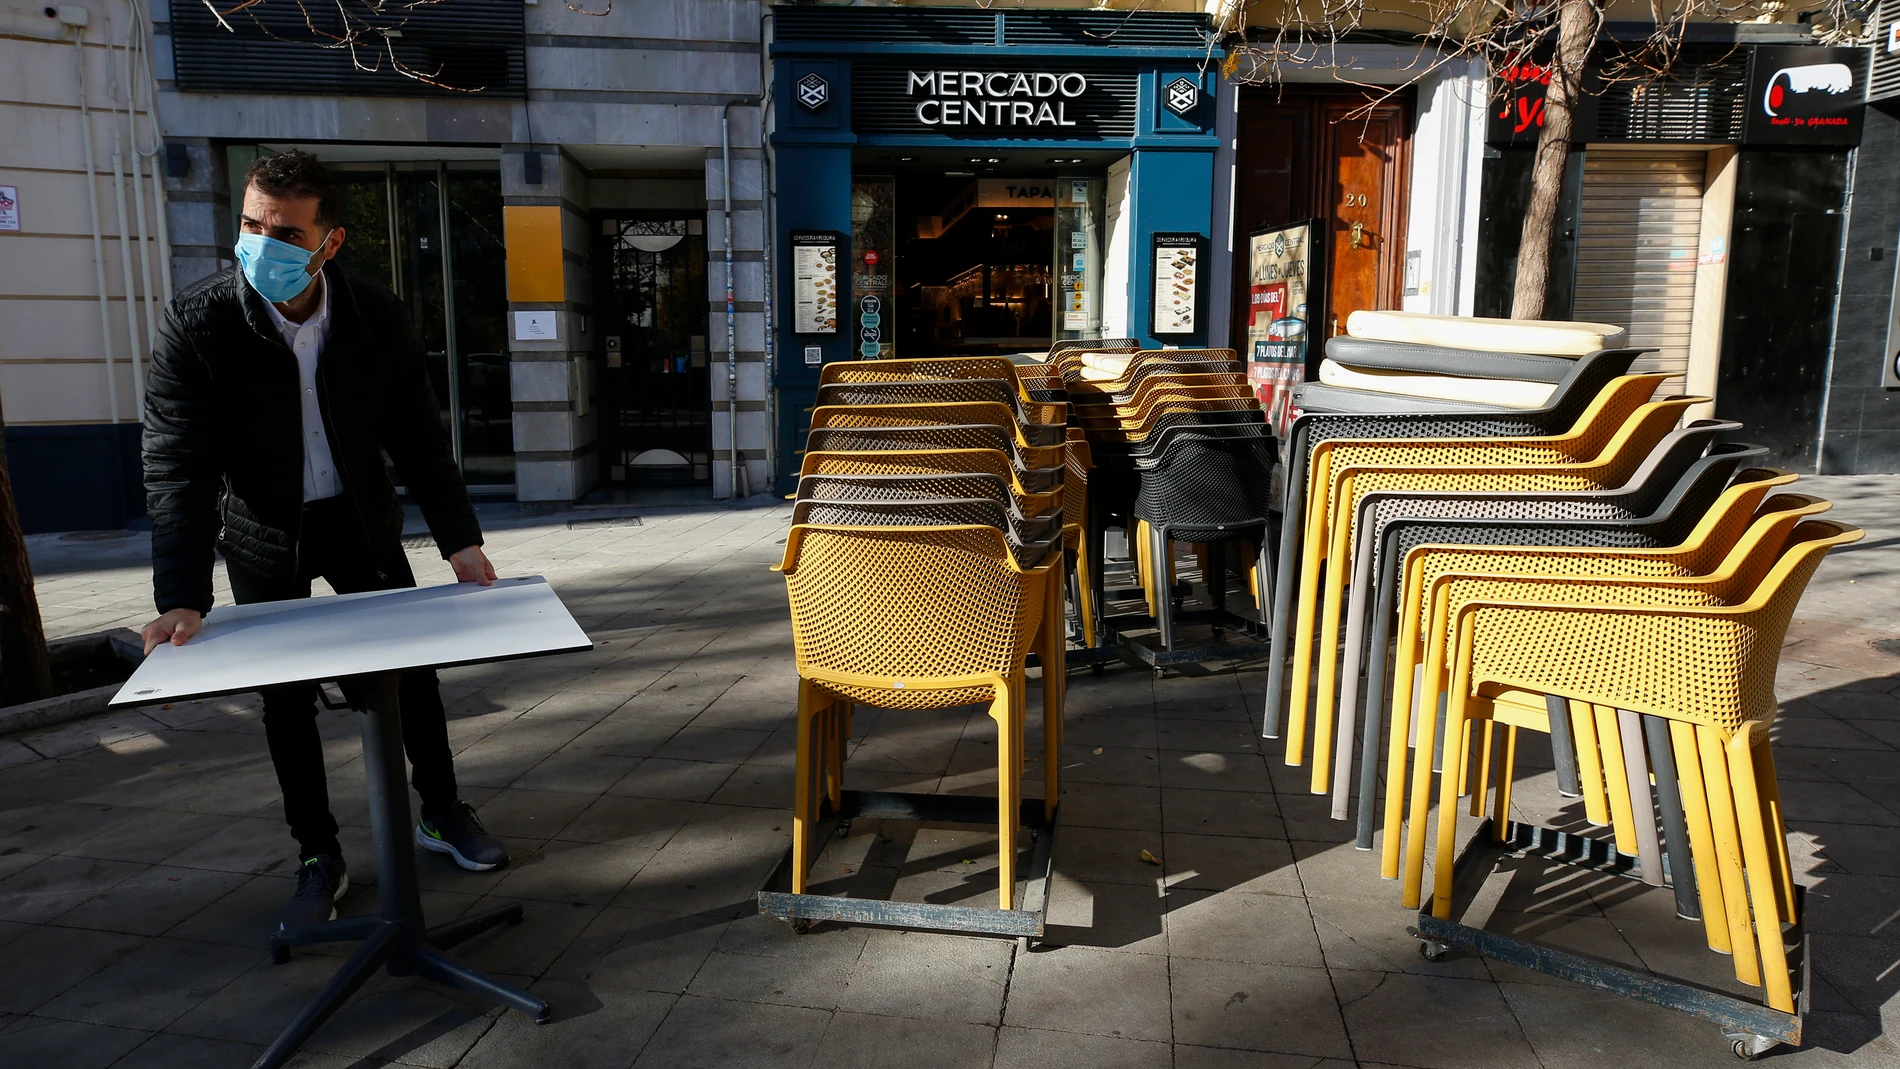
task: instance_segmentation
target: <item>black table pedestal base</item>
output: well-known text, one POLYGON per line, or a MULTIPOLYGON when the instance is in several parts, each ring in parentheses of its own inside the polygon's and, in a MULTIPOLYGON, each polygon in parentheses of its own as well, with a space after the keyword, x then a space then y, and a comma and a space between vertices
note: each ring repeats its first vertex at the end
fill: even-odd
POLYGON ((304 928, 275 931, 270 940, 272 961, 286 962, 292 946, 362 940, 360 947, 254 1064, 253 1069, 276 1069, 288 1061, 311 1035, 380 968, 395 976, 414 975, 523 1012, 537 1023, 549 1021, 553 1011, 543 1000, 452 959, 441 951, 489 929, 523 919, 520 905, 488 911, 430 929, 425 925, 420 899, 410 821, 395 672, 364 678, 367 711, 363 733, 369 804, 377 860, 379 911, 374 915, 345 918, 304 928))

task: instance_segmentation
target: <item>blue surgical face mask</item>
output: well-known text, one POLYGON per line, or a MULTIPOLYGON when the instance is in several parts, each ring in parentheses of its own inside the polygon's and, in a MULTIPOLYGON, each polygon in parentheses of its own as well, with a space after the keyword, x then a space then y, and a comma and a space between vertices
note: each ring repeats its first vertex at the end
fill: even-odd
POLYGON ((310 267, 317 253, 262 234, 242 233, 236 244, 236 256, 243 272, 254 289, 270 303, 283 303, 294 299, 310 285, 314 277, 310 267))

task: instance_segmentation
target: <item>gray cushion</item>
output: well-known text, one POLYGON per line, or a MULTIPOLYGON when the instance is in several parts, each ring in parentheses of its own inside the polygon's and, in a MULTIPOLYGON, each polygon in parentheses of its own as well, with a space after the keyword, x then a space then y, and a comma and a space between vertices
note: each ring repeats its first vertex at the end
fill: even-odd
POLYGON ((1345 366, 1478 378, 1496 378, 1558 383, 1576 367, 1576 358, 1495 352, 1480 350, 1362 339, 1339 336, 1326 340, 1325 356, 1345 366))

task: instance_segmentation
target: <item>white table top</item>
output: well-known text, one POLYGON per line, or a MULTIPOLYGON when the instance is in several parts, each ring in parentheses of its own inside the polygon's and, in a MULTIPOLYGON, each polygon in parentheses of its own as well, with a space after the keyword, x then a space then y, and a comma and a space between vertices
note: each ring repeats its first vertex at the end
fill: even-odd
POLYGON ((362 674, 478 663, 591 648, 591 643, 542 576, 499 579, 489 588, 470 583, 363 593, 215 608, 200 632, 182 646, 161 645, 145 660, 109 704, 136 705, 255 690, 266 685, 330 680, 362 674))

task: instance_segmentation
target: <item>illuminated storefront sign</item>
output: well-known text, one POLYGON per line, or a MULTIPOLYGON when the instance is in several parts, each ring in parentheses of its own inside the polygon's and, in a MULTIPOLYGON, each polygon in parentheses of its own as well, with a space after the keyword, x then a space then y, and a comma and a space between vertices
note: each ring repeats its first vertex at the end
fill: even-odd
POLYGON ((950 70, 907 71, 906 94, 925 97, 915 103, 915 118, 924 125, 1027 126, 1073 127, 1079 124, 1067 114, 1070 102, 1082 97, 1090 87, 1086 76, 1076 71, 1062 73, 950 70))

